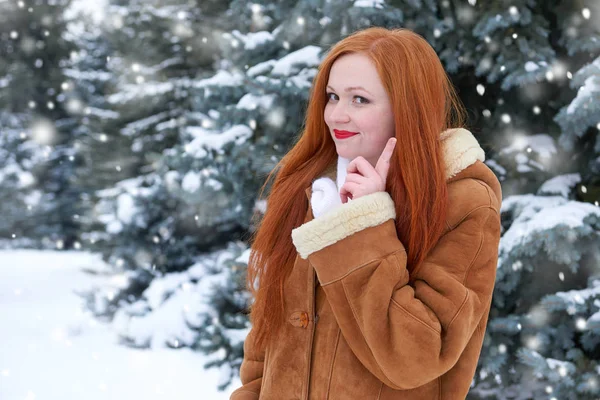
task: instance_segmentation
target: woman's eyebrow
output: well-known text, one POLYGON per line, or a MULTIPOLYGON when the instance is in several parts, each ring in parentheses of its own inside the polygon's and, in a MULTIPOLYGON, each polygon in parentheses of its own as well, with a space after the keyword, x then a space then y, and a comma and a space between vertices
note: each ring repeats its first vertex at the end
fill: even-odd
MULTIPOLYGON (((361 86, 351 86, 344 89, 345 92, 349 92, 353 90, 362 90, 372 95, 371 93, 361 86)), ((327 85, 327 88, 331 88, 330 89, 335 91, 335 89, 329 85, 327 85)))

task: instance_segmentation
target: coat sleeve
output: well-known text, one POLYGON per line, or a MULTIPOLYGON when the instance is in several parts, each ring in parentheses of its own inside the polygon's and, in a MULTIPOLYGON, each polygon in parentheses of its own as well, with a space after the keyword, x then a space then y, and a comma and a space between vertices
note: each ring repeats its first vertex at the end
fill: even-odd
POLYGON ((255 331, 252 327, 244 342, 244 357, 240 369, 240 379, 243 385, 231 393, 230 400, 258 400, 260 395, 262 380, 265 355, 264 349, 257 349, 254 345, 253 336, 255 331))
POLYGON ((308 222, 292 231, 292 239, 301 257, 306 258, 315 270, 345 339, 355 355, 369 371, 390 387, 399 390, 416 388, 444 374, 457 362, 485 312, 489 311, 496 273, 501 226, 499 211, 493 206, 489 189, 481 196, 469 194, 469 204, 474 204, 460 222, 443 235, 418 269, 409 274, 405 247, 396 234, 394 222, 395 210, 393 201, 387 192, 380 192, 358 198, 341 206, 333 212, 308 222))

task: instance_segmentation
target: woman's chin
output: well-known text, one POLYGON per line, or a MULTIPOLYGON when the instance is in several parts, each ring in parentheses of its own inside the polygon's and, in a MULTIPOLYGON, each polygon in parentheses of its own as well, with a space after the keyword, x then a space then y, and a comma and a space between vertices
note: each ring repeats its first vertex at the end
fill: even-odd
POLYGON ((343 147, 344 146, 338 146, 337 148, 336 146, 337 153, 340 157, 352 160, 353 159, 360 155, 361 154, 356 154, 356 152, 348 151, 348 149, 343 147))

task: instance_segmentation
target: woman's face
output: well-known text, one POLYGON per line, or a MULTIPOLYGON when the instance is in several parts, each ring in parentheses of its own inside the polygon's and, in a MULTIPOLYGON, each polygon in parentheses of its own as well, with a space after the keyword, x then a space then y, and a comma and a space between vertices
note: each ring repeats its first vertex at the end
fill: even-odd
POLYGON ((324 112, 324 118, 335 144, 338 155, 351 160, 361 155, 375 166, 389 138, 395 136, 393 109, 374 65, 368 57, 359 53, 351 53, 339 57, 332 66, 326 91, 327 95, 327 101, 324 112), (357 134, 344 138, 337 136, 334 130, 341 131, 357 132, 357 134))

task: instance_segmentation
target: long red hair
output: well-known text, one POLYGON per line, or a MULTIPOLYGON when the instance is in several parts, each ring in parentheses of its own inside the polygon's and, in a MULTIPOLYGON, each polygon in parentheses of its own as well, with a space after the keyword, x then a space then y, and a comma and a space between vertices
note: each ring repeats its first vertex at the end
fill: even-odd
POLYGON ((311 88, 304 129, 295 144, 270 173, 261 189, 260 199, 270 179, 276 175, 268 197, 266 211, 252 237, 246 284, 254 300, 250 308, 255 345, 262 347, 277 332, 284 322, 284 282, 292 270, 297 253, 291 239, 291 231, 303 223, 309 205, 304 191, 326 168, 337 160, 336 148, 324 119, 324 109, 327 101, 326 87, 332 65, 338 57, 348 53, 361 53, 370 57, 386 90, 394 110, 396 146, 390 162, 386 190, 395 202, 397 218, 395 222, 397 234, 407 251, 409 271, 414 271, 439 239, 444 229, 447 206, 447 192, 445 166, 439 135, 448 128, 464 126, 465 111, 435 51, 423 37, 409 30, 372 27, 351 34, 334 45, 321 63, 311 88))

